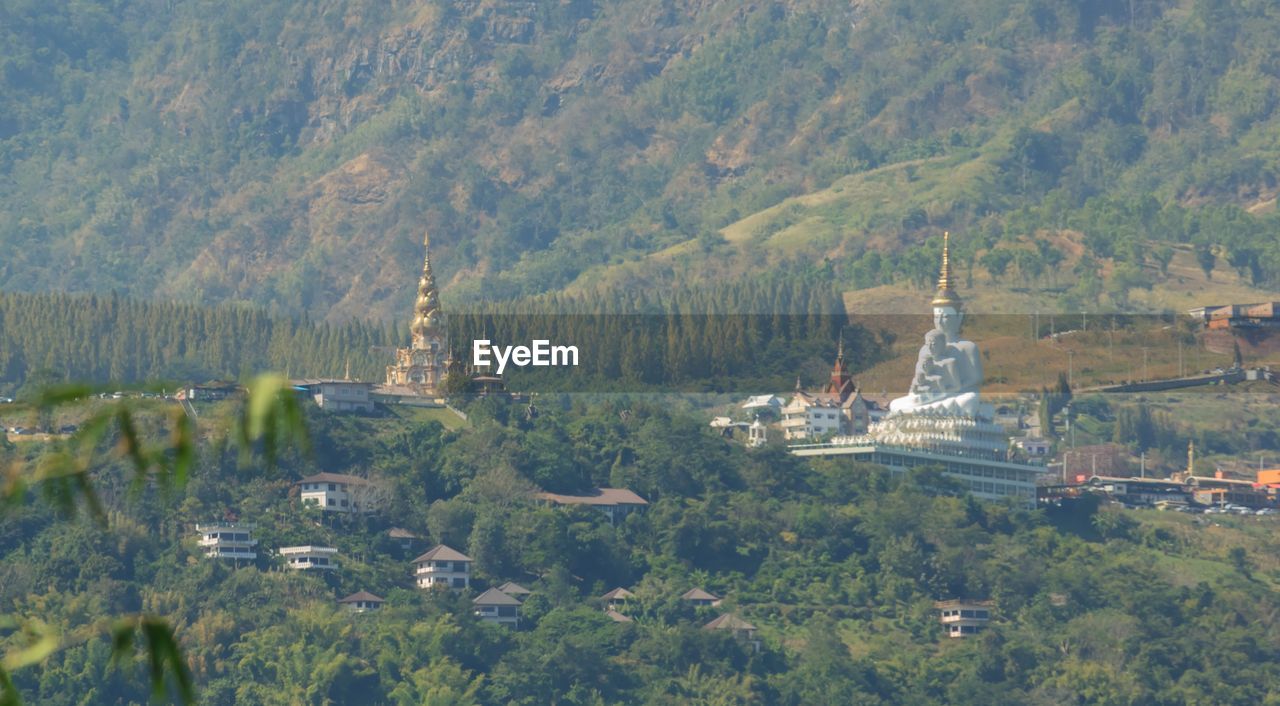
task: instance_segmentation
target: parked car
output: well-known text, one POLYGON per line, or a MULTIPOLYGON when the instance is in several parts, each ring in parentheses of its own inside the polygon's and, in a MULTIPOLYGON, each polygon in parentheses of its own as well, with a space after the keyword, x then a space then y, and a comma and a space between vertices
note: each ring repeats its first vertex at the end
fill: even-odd
POLYGON ((1258 510, 1257 510, 1255 514, 1260 516, 1276 514, 1277 511, 1273 508, 1263 508, 1258 510))
POLYGON ((0 404, 9 404, 14 403, 14 399, 9 397, 0 397, 0 404))
POLYGON ((68 424, 67 425, 63 425, 58 429, 58 433, 63 434, 72 434, 76 432, 78 428, 76 425, 68 424))

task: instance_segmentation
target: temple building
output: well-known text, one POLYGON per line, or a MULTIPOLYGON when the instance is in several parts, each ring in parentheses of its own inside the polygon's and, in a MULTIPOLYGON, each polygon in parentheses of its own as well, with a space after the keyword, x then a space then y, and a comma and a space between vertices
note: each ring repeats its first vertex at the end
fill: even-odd
POLYGON ((802 389, 798 379, 795 393, 782 409, 782 427, 786 440, 816 439, 838 435, 845 435, 865 433, 878 409, 875 403, 865 399, 857 388, 844 358, 843 339, 838 346, 836 359, 829 380, 821 392, 808 392, 802 389))
POLYGON ((411 342, 409 347, 397 349, 395 363, 387 366, 385 385, 378 391, 386 395, 435 398, 441 394, 444 378, 452 362, 438 294, 431 266, 429 248, 429 235, 424 240, 425 257, 411 324, 411 342))
MULTIPOLYGON (((794 425, 803 435, 792 435, 784 415, 783 425, 790 439, 807 439, 818 436, 817 443, 792 444, 791 453, 803 456, 848 456, 855 460, 883 465, 898 473, 915 466, 940 466, 945 474, 957 480, 975 496, 986 499, 1014 498, 1017 503, 1034 506, 1037 482, 1046 470, 1041 466, 1007 461, 1009 438, 1003 427, 994 422, 994 406, 980 400, 979 389, 983 380, 982 358, 976 344, 960 337, 964 303, 954 289, 949 254, 949 236, 945 236, 937 292, 931 303, 935 328, 927 333, 918 355, 916 370, 907 394, 890 402, 888 415, 869 424, 865 431, 835 432, 828 427, 794 425)), ((842 389, 838 361, 829 389, 842 389)), ((812 396, 829 406, 838 398, 826 392, 827 397, 812 396)))

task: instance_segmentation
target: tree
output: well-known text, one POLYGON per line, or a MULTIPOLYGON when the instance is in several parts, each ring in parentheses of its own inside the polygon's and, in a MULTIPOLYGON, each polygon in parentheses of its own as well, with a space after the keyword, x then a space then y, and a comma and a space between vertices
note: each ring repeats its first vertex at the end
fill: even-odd
MULTIPOLYGON (((68 450, 48 455, 33 469, 21 460, 12 461, 8 474, 11 480, 0 493, 0 514, 14 511, 34 489, 67 518, 84 511, 104 530, 107 526, 106 512, 94 486, 92 473, 104 460, 101 448, 115 437, 107 457, 127 462, 133 472, 135 493, 150 481, 167 494, 185 486, 196 457, 196 427, 182 409, 168 405, 164 412, 156 405, 126 399, 93 411, 68 442, 68 450), (150 444, 141 427, 142 418, 156 412, 167 419, 172 433, 166 443, 150 444)), ((297 400, 283 376, 262 375, 246 386, 247 401, 233 425, 220 432, 239 449, 245 463, 260 451, 270 468, 288 447, 308 448, 307 434, 297 400)), ((172 627, 163 619, 147 614, 122 615, 110 625, 99 626, 109 632, 114 660, 130 658, 139 642, 145 645, 153 694, 159 699, 169 695, 186 704, 195 701, 192 680, 172 627)), ((34 639, 0 663, 0 703, 19 704, 22 700, 8 672, 43 662, 66 645, 56 630, 38 620, 0 616, 0 626, 20 628, 34 639)), ((49 415, 56 408, 80 404, 102 390, 83 385, 69 385, 44 389, 29 406, 39 416, 49 415)))

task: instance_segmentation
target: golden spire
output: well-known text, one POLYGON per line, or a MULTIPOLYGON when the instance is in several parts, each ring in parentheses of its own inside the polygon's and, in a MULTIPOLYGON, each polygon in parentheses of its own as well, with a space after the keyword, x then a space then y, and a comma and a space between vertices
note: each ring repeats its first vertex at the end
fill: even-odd
POLYGON ((944 232, 944 241, 942 253, 942 261, 936 294, 931 304, 936 307, 943 306, 950 306, 958 309, 961 305, 961 299, 954 290, 951 265, 949 257, 949 232, 944 232))
POLYGON ((411 331, 416 342, 420 339, 431 329, 435 328, 439 324, 440 310, 438 295, 431 267, 429 249, 429 233, 424 238, 424 248, 425 252, 423 268, 419 283, 417 297, 415 304, 415 315, 411 325, 411 331))

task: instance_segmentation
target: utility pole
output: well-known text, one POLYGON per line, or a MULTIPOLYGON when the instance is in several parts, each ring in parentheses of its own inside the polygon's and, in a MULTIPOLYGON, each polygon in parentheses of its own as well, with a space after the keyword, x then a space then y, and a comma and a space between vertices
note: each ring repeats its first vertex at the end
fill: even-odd
POLYGON ((1140 459, 1140 477, 1145 479, 1145 451, 1142 451, 1140 459))
POLYGON ((1183 343, 1181 338, 1179 335, 1178 340, 1179 371, 1179 377, 1185 377, 1184 367, 1183 362, 1183 343))
POLYGON ((1068 387, 1074 390, 1073 375, 1073 357, 1074 351, 1071 349, 1067 349, 1067 352, 1069 360, 1069 364, 1068 387))
POLYGON ((1142 349, 1143 353, 1143 379, 1144 381, 1149 379, 1148 372, 1147 364, 1148 360, 1148 348, 1144 346, 1142 349))

